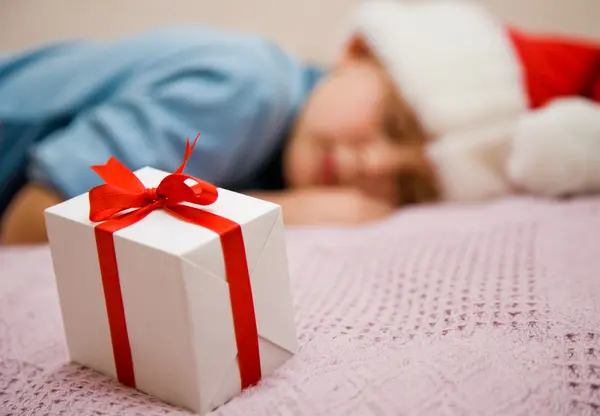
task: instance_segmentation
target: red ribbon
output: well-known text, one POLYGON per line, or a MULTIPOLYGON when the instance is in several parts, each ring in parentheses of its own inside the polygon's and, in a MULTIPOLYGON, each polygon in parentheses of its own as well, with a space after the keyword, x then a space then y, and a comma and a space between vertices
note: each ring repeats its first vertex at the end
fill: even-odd
POLYGON ((104 165, 91 167, 106 183, 94 188, 89 192, 90 210, 89 218, 93 222, 105 221, 95 226, 95 236, 107 310, 117 377, 120 382, 135 388, 135 376, 123 304, 113 237, 113 233, 140 221, 156 209, 162 209, 178 218, 209 229, 219 234, 223 252, 226 275, 230 294, 242 389, 257 383, 261 377, 258 335, 250 281, 241 226, 233 221, 201 209, 181 204, 186 202, 198 205, 210 205, 218 199, 217 189, 214 185, 182 173, 199 136, 190 144, 187 140, 184 160, 177 170, 163 179, 157 188, 146 188, 134 173, 113 157, 104 165), (191 186, 184 182, 190 178, 197 183, 191 186))

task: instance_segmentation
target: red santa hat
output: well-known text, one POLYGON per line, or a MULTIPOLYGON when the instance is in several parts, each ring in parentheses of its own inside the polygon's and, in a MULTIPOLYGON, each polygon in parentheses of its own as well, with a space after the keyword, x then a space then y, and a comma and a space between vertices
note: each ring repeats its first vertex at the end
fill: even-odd
MULTIPOLYGON (((473 2, 454 0, 407 2, 388 0, 367 0, 358 9, 351 24, 351 31, 360 35, 383 64, 395 82, 401 94, 413 108, 423 125, 433 137, 461 137, 450 146, 446 142, 439 152, 454 156, 453 162, 439 158, 440 169, 450 176, 446 184, 451 199, 470 199, 503 191, 505 178, 488 178, 482 189, 459 191, 458 179, 478 174, 467 166, 481 164, 483 159, 500 159, 510 153, 510 144, 498 142, 499 131, 503 129, 505 138, 512 135, 508 132, 523 115, 545 107, 554 100, 567 97, 585 97, 591 103, 600 101, 600 47, 556 38, 526 35, 507 26, 493 17, 485 8, 473 2), (476 160, 464 160, 465 164, 455 157, 461 146, 477 153, 476 147, 485 147, 485 155, 476 160), (488 145, 471 138, 478 135, 487 137, 488 145), (460 174, 451 170, 461 170, 460 174), (488 133, 482 135, 475 131, 488 133)), ((565 120, 565 115, 553 111, 547 118, 553 120, 536 120, 534 129, 528 124, 528 135, 546 134, 549 127, 556 127, 556 119, 565 120)), ((567 106, 566 113, 572 113, 573 106, 567 106)), ((596 114, 600 129, 600 112, 596 114)), ((582 112, 589 116, 589 108, 582 112)), ((597 140, 600 146, 600 133, 597 140)))

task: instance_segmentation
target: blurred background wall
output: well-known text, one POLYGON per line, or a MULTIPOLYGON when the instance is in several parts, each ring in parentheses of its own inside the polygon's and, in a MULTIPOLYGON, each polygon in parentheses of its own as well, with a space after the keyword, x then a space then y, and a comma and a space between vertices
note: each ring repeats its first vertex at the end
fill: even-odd
MULTIPOLYGON (((0 0, 0 50, 13 50, 62 38, 75 37, 107 38, 158 26, 179 23, 205 22, 216 26, 254 31, 269 36, 286 48, 308 59, 324 62, 330 60, 338 44, 340 30, 348 12, 361 0, 97 0, 0 0)), ((534 31, 551 31, 581 35, 600 40, 600 0, 480 0, 508 22, 534 31)))

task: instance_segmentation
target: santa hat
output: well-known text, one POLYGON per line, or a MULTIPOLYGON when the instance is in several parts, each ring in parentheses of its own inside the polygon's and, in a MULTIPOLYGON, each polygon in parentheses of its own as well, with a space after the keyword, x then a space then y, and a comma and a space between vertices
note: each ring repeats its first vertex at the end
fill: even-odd
MULTIPOLYGON (((489 132, 512 128, 515 120, 562 97, 584 96, 591 100, 600 101, 600 47, 556 38, 526 35, 505 25, 496 19, 483 7, 473 2, 454 0, 404 2, 389 0, 367 0, 358 9, 351 24, 351 32, 359 34, 387 69, 403 97, 411 106, 428 132, 435 137, 463 137, 458 147, 444 144, 449 155, 455 156, 461 146, 476 151, 472 146, 487 147, 497 156, 511 151, 506 143, 493 142, 489 132), (475 131, 488 132, 488 143, 466 143, 464 137, 475 135, 475 131)), ((475 172, 460 164, 455 157, 453 161, 438 160, 442 169, 455 176, 447 186, 458 186, 456 179, 465 174, 472 177, 475 172), (455 167, 462 173, 450 172, 455 167)), ((478 194, 500 191, 502 178, 488 178, 487 190, 463 193, 454 190, 455 198, 478 198, 478 194)), ((536 125, 540 132, 547 133, 547 129, 538 117, 536 125)), ((549 117, 565 120, 564 116, 554 111, 549 117)), ((549 120, 549 126, 555 126, 555 120, 549 120)), ((535 136, 538 130, 527 132, 535 136)))

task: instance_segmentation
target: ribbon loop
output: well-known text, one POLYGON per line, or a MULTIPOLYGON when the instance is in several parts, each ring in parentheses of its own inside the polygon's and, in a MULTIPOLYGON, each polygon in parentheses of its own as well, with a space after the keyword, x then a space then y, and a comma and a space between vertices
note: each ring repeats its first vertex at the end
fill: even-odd
POLYGON ((140 208, 147 205, 147 198, 145 192, 138 192, 132 193, 111 184, 104 184, 92 189, 89 194, 90 202, 90 208, 89 219, 93 222, 105 221, 115 216, 123 211, 134 208, 140 208))
POLYGON ((173 174, 164 178, 161 182, 158 188, 160 194, 165 196, 165 203, 170 206, 184 202, 193 202, 196 196, 195 192, 189 185, 185 183, 185 177, 179 174, 173 174))

